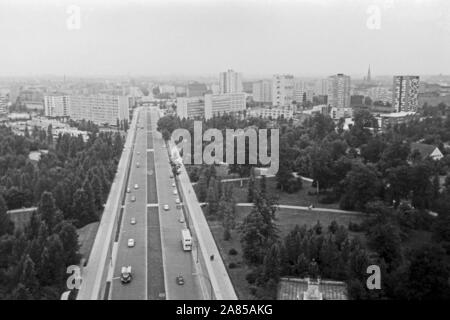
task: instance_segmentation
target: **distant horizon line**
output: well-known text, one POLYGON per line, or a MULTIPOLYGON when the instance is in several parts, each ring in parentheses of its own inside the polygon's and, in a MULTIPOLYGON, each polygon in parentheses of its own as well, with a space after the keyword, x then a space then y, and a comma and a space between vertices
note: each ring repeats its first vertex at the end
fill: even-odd
MULTIPOLYGON (((70 79, 77 78, 84 79, 82 78, 92 79, 99 78, 104 79, 119 78, 123 79, 142 78, 182 78, 188 80, 194 80, 197 78, 213 79, 214 78, 218 78, 219 71, 217 74, 213 73, 209 74, 197 74, 179 73, 157 74, 153 75, 135 74, 77 74, 43 74, 15 75, 1 75, 0 79, 46 78, 51 78, 70 79)), ((287 74, 292 75, 296 78, 324 78, 341 73, 357 79, 362 79, 366 78, 367 74, 354 74, 342 72, 322 74, 311 74, 297 75, 293 73, 287 73, 279 72, 281 73, 247 74, 247 76, 242 79, 243 82, 252 81, 258 79, 268 79, 277 74, 287 74)), ((423 77, 450 77, 450 74, 440 73, 419 74, 415 73, 394 73, 392 74, 383 74, 375 75, 371 74, 371 79, 391 77, 399 75, 407 76, 412 75, 423 77)), ((237 71, 239 73, 244 74, 244 73, 237 71)))

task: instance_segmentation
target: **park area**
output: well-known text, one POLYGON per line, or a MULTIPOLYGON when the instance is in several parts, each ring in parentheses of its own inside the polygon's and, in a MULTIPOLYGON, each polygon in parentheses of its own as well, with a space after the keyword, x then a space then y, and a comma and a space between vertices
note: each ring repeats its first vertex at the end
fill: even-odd
MULTIPOLYGON (((246 281, 246 276, 251 270, 245 263, 242 256, 242 251, 239 231, 235 229, 231 231, 231 240, 225 241, 223 236, 224 230, 221 221, 213 220, 208 220, 209 225, 219 249, 239 299, 255 299, 251 293, 251 285, 246 281)), ((332 221, 336 221, 340 225, 347 227, 350 222, 360 224, 364 218, 364 214, 354 213, 343 213, 323 211, 319 209, 313 210, 307 210, 279 208, 276 213, 276 223, 280 233, 280 238, 282 238, 293 229, 295 225, 306 225, 310 228, 319 222, 324 227, 328 227, 332 221)), ((278 195, 278 203, 281 205, 308 206, 312 203, 316 206, 331 209, 338 209, 338 204, 318 204, 317 199, 315 195, 309 195, 307 191, 314 191, 309 182, 304 182, 303 189, 296 193, 292 194, 281 192, 277 189, 275 179, 267 179, 267 186, 268 194, 278 195)), ((241 189, 239 182, 229 182, 234 184, 233 194, 237 203, 243 202, 247 202, 247 188, 246 181, 241 189)), ((245 217, 253 208, 236 206, 236 222, 238 226, 245 217)), ((352 236, 358 236, 364 241, 364 233, 348 232, 352 236)), ((256 185, 260 184, 258 179, 256 185)))

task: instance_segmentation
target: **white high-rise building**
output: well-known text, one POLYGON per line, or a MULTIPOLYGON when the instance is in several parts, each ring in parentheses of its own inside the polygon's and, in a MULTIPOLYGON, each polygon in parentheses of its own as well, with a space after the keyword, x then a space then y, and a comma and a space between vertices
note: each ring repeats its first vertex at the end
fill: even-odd
POLYGON ((312 102, 314 94, 314 90, 310 88, 306 82, 299 80, 294 80, 294 100, 298 103, 302 103, 304 98, 308 101, 312 102))
POLYGON ((81 120, 83 119, 91 121, 98 124, 106 124, 115 125, 118 120, 129 120, 129 100, 127 96, 97 95, 92 95, 90 96, 70 96, 70 117, 75 120, 81 120))
POLYGON ((242 92, 243 93, 238 93, 216 94, 206 94, 204 97, 205 108, 204 109, 204 115, 206 119, 212 118, 215 115, 221 115, 227 113, 234 113, 246 110, 246 94, 242 92))
POLYGON ((9 97, 6 95, 0 95, 0 116, 4 116, 8 114, 8 109, 9 97))
POLYGON ((290 106, 294 99, 294 77, 291 75, 274 75, 272 81, 272 100, 273 106, 279 106, 277 107, 286 106, 290 106))
POLYGON ((396 112, 406 111, 407 112, 417 112, 418 106, 419 77, 420 76, 393 76, 393 95, 392 104, 396 112))
POLYGON ((45 116, 50 117, 66 117, 70 115, 70 107, 69 96, 64 96, 58 95, 60 96, 44 96, 44 112, 45 116))
POLYGON ((328 79, 320 79, 315 82, 314 93, 317 95, 328 95, 328 79))
POLYGON ((204 117, 205 113, 205 101, 203 97, 183 97, 177 98, 176 107, 177 105, 176 111, 177 115, 181 118, 191 118, 204 117))
POLYGON ((272 102, 272 81, 268 80, 259 80, 261 81, 254 82, 253 85, 253 99, 255 102, 270 103, 272 102))
POLYGON ((332 118, 337 119, 351 117, 352 115, 352 110, 350 107, 350 87, 351 81, 349 76, 342 74, 339 74, 328 77, 328 103, 332 109, 332 118))
POLYGON ((239 93, 243 92, 242 80, 242 76, 241 73, 238 73, 230 69, 226 72, 221 72, 219 75, 219 82, 220 92, 221 94, 228 93, 239 93))

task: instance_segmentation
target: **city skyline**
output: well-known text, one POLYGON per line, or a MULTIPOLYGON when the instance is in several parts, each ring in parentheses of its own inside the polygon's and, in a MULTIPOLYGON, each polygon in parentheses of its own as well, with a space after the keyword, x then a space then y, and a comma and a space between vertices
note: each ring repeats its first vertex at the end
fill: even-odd
POLYGON ((447 22, 450 11, 450 5, 441 0, 415 1, 267 1, 223 1, 203 2, 170 1, 166 4, 158 0, 146 1, 35 1, 22 0, 17 2, 3 0, 0 6, 0 35, 7 45, 0 55, 2 63, 2 76, 34 76, 47 75, 90 76, 201 75, 212 76, 223 70, 234 69, 242 73, 244 79, 286 73, 295 75, 324 77, 338 73, 364 77, 370 64, 373 79, 380 75, 411 74, 425 75, 450 73, 450 26, 447 22), (370 19, 373 15, 374 6, 379 12, 379 29, 370 27, 370 19), (79 26, 76 19, 77 7, 80 11, 79 26), (419 56, 428 56, 418 63, 419 56))

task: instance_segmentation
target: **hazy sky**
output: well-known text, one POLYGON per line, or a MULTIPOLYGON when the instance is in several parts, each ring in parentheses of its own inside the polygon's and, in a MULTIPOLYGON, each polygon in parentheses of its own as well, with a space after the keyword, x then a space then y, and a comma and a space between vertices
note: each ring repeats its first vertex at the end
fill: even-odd
POLYGON ((234 1, 154 0, 131 1, 108 0, 72 1, 58 0, 0 0, 0 76, 52 74, 85 75, 212 75, 229 68, 242 72, 244 76, 280 73, 291 73, 297 76, 326 75, 341 72, 353 75, 363 75, 370 63, 373 75, 410 74, 450 74, 450 0, 360 1, 336 0, 293 1, 283 0, 234 1), (69 30, 68 23, 70 15, 67 11, 70 5, 77 5, 81 11, 80 29, 69 30), (380 19, 370 20, 375 28, 379 20, 379 29, 370 29, 367 25, 368 18, 380 11, 380 19))

